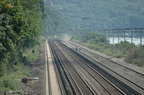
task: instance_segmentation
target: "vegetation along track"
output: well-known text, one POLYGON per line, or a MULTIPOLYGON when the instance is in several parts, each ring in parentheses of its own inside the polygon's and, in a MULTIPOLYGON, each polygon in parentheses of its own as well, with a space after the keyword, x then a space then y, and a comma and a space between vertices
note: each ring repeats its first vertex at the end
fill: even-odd
POLYGON ((68 80, 65 80, 68 81, 67 85, 65 85, 64 82, 65 82, 64 80, 63 82, 65 89, 66 90, 70 90, 68 91, 64 91, 70 95, 71 94, 87 95, 96 95, 95 93, 85 81, 81 76, 76 70, 69 62, 65 57, 63 54, 57 47, 54 43, 54 41, 51 41, 49 42, 53 53, 57 60, 59 60, 59 63, 56 63, 59 68, 61 68, 61 72, 65 72, 65 76, 66 75, 68 80), (67 86, 69 84, 69 85, 68 89, 67 86), (72 82, 70 83, 68 82, 72 82), (72 84, 73 83, 75 84, 72 84))
MULTIPOLYGON (((120 80, 128 85, 129 86, 141 94, 143 94, 144 93, 144 89, 142 84, 143 84, 143 80, 144 78, 143 77, 144 77, 144 75, 143 74, 122 65, 120 64, 110 60, 110 59, 108 59, 100 55, 94 53, 84 48, 79 46, 80 47, 80 50, 75 50, 75 49, 72 49, 73 52, 76 52, 77 54, 81 56, 81 55, 84 55, 82 57, 86 58, 86 60, 89 59, 88 61, 90 60, 92 63, 95 63, 95 64, 97 67, 106 70, 106 72, 110 72, 113 77, 117 77, 120 80), (121 75, 120 72, 117 72, 112 69, 118 68, 119 69, 119 68, 122 69, 122 71, 125 71, 124 74, 127 74, 128 71, 128 74, 132 74, 132 77, 129 78, 127 78, 127 75, 121 75), (110 66, 108 67, 108 65, 107 66, 105 64, 111 63, 109 65, 111 65, 112 64, 115 65, 114 68, 109 68, 110 66), (139 81, 141 82, 138 82, 138 80, 137 79, 135 79, 137 77, 138 79, 140 79, 139 81), (94 56, 92 56, 90 54, 93 54, 94 56), (97 61, 97 59, 96 58, 98 58, 99 60, 97 61), (134 81, 132 79, 135 79, 134 81), (77 52, 79 52, 78 54, 77 52), (137 83, 139 83, 138 85, 137 83), (134 82, 137 82, 137 83, 134 82), (103 60, 101 61, 101 60, 103 60), (124 77, 124 76, 126 76, 124 77), (95 59, 96 59, 96 60, 95 59), (132 78, 133 77, 133 78, 132 78)), ((70 47, 78 47, 78 45, 75 44, 74 43, 72 43, 74 45, 70 47)), ((110 77, 106 75, 105 77, 110 77)), ((111 81, 114 81, 110 79, 111 81)), ((116 85, 119 85, 116 83, 116 85)), ((94 64, 93 64, 94 65, 94 64)), ((101 72, 101 71, 100 72, 101 72)))

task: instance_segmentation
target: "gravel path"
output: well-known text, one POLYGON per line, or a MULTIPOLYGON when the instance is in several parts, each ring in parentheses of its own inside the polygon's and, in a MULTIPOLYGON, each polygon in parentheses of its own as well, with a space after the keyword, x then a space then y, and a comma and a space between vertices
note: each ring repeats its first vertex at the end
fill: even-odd
POLYGON ((39 81, 32 85, 32 88, 34 92, 34 95, 46 95, 45 86, 46 88, 45 83, 46 79, 45 81, 46 77, 45 79, 45 58, 44 60, 45 57, 44 44, 41 49, 41 54, 39 56, 39 60, 35 61, 30 69, 31 75, 33 77, 39 77, 39 81))

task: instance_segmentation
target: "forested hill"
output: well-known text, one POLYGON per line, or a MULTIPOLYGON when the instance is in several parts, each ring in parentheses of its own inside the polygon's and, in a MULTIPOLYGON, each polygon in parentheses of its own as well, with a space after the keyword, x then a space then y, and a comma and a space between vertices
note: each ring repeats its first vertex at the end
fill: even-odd
POLYGON ((116 28, 126 28, 143 27, 144 25, 144 0, 47 0, 50 2, 58 9, 67 17, 72 21, 75 26, 74 30, 75 29, 89 29, 87 28, 93 29, 116 28))

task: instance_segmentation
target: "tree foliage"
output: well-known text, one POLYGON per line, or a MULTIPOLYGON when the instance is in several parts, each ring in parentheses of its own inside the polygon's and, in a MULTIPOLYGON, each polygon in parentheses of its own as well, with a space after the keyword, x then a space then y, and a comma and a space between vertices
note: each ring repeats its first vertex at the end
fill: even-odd
POLYGON ((108 40, 107 40, 106 36, 100 34, 96 32, 88 32, 88 33, 81 35, 76 35, 71 38, 71 40, 79 40, 83 43, 86 43, 97 44, 101 43, 108 44, 108 40))
POLYGON ((144 19, 143 15, 144 11, 144 6, 143 8, 144 3, 143 0, 104 0, 51 0, 57 8, 66 16, 73 22, 73 26, 74 25, 76 30, 86 28, 86 27, 92 29, 102 29, 123 28, 128 28, 143 27, 144 23, 144 19), (83 20, 83 16, 84 17, 90 18, 86 20, 83 20))
POLYGON ((44 28, 42 35, 46 36, 50 36, 59 35, 63 33, 67 33, 68 31, 72 30, 72 26, 73 27, 70 21, 69 22, 69 18, 68 20, 64 15, 59 12, 59 10, 54 7, 51 6, 47 6, 45 10, 45 14, 46 14, 45 18, 43 20, 44 24, 43 22, 43 30, 44 28))
POLYGON ((4 65, 5 67, 10 66, 11 68, 11 65, 16 64, 22 60, 23 56, 23 52, 26 48, 30 48, 31 47, 37 43, 37 40, 36 40, 39 36, 41 29, 42 16, 44 9, 43 1, 41 0, 2 0, 4 1, 0 1, 0 75, 3 75, 5 70, 4 69, 4 65))

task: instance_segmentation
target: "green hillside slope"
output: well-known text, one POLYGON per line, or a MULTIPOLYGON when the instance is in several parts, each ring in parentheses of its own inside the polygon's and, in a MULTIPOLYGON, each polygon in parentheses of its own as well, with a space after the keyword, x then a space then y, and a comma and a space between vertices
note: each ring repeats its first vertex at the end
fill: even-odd
POLYGON ((144 25, 144 1, 142 0, 49 0, 48 2, 54 3, 52 4, 65 16, 72 21, 74 26, 76 26, 72 29, 76 30, 83 29, 95 29, 120 28, 126 28, 143 27, 144 25))

